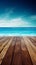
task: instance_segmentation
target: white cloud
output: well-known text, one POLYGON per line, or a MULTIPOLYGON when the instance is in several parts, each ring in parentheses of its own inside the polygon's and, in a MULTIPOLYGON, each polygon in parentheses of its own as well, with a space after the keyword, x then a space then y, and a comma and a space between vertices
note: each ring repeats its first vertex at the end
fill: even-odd
POLYGON ((36 15, 32 15, 30 18, 33 20, 36 20, 36 15))
POLYGON ((2 15, 1 13, 0 19, 7 19, 11 16, 10 15, 14 13, 13 9, 14 11, 14 8, 10 9, 8 7, 2 15))
POLYGON ((6 20, 4 19, 0 19, 0 27, 21 27, 30 26, 31 23, 28 22, 24 20, 23 22, 22 18, 17 18, 16 19, 6 20))

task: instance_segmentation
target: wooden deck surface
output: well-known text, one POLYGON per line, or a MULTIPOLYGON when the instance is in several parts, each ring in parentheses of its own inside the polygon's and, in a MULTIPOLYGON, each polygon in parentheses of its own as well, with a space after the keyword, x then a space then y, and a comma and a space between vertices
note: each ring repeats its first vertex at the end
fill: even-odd
POLYGON ((36 65, 36 37, 0 37, 0 65, 36 65))

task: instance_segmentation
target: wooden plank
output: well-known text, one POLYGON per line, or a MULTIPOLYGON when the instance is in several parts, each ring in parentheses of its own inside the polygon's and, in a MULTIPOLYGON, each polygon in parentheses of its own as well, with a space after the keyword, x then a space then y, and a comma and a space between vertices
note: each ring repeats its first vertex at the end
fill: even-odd
POLYGON ((0 46, 3 44, 1 43, 5 41, 5 38, 4 38, 0 40, 0 46))
POLYGON ((28 51, 24 41, 22 37, 21 42, 21 47, 22 59, 22 65, 33 65, 31 59, 28 51))
POLYGON ((33 42, 30 42, 32 41, 28 38, 27 37, 28 43, 29 41, 32 48, 34 51, 35 53, 36 51, 36 47, 35 44, 34 46, 35 42, 34 43, 33 45, 33 42))
MULTIPOLYGON (((34 48, 35 51, 35 45, 33 48, 32 47, 33 46, 31 40, 30 41, 28 37, 13 37, 15 38, 11 37, 7 37, 10 39, 8 43, 3 50, 2 55, 1 53, 0 59, 1 57, 2 61, 1 65, 36 65, 36 54, 34 50, 33 52, 33 49, 34 48), (5 51, 6 49, 6 52, 3 51, 5 51), (9 46, 8 47, 8 45, 9 45, 9 46), (32 64, 32 62, 33 62, 33 63, 32 64)), ((31 36, 31 38, 32 38, 32 37, 31 36)))
POLYGON ((4 37, 0 39, 0 42, 2 42, 6 39, 8 38, 6 37, 4 37))
POLYGON ((25 43, 29 52, 31 58, 33 63, 33 65, 36 65, 36 54, 34 49, 33 51, 34 47, 32 48, 31 44, 32 46, 32 42, 30 41, 29 40, 26 36, 25 39, 24 37, 25 43))
POLYGON ((16 44, 14 53, 13 62, 12 60, 11 65, 22 65, 21 58, 21 54, 20 49, 21 51, 20 44, 20 38, 17 37, 16 40, 16 44))
POLYGON ((2 52, 0 54, 0 65, 2 61, 9 47, 11 43, 12 39, 10 39, 7 43, 7 44, 4 48, 2 52))
POLYGON ((0 36, 0 40, 4 38, 7 38, 3 36, 1 38, 0 36))
POLYGON ((3 49, 6 45, 9 40, 8 38, 4 43, 3 42, 1 47, 0 45, 0 53, 1 53, 3 49))
POLYGON ((14 42, 14 40, 11 41, 11 44, 7 51, 7 52, 3 60, 1 65, 10 65, 11 63, 11 61, 13 57, 15 46, 16 38, 14 42))
POLYGON ((4 38, 0 40, 0 48, 3 44, 8 38, 4 37, 6 38, 2 37, 4 38))
POLYGON ((28 37, 28 38, 32 43, 32 44, 36 46, 36 41, 34 37, 28 37))

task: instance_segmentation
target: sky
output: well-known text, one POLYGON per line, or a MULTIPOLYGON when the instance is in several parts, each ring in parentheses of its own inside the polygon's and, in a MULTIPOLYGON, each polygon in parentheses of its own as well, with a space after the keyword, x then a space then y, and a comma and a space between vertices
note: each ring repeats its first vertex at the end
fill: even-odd
POLYGON ((0 27, 36 27, 36 0, 0 0, 0 27))

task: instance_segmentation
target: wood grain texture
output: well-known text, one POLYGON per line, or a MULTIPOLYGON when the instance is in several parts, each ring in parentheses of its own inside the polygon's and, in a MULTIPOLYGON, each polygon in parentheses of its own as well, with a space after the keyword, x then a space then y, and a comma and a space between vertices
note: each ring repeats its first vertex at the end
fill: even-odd
POLYGON ((0 44, 3 44, 0 46, 1 49, 0 50, 2 49, 2 51, 0 52, 0 65, 36 65, 36 37, 2 37, 2 38, 0 38, 1 43, 0 44), (5 41, 3 42, 3 40, 5 41), (2 40, 2 41, 1 40, 2 40), (2 49, 3 48, 3 49, 2 49))

